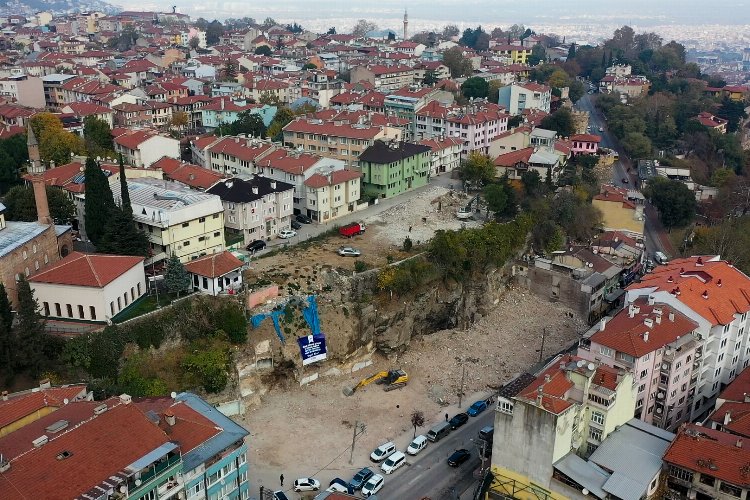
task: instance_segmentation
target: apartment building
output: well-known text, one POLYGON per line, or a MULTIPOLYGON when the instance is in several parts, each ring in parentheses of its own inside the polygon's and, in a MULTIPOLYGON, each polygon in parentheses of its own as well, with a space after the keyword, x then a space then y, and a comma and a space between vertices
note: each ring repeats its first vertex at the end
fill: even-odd
POLYGON ((445 106, 437 101, 431 101, 416 112, 415 137, 417 141, 439 137, 451 137, 460 138, 463 142, 462 154, 466 155, 471 152, 476 151, 487 155, 491 143, 496 137, 506 131, 509 115, 498 105, 481 100, 476 100, 467 106, 445 106))
POLYGON ((45 107, 53 111, 57 111, 63 106, 70 103, 66 99, 64 93, 63 84, 77 77, 76 75, 64 74, 51 74, 41 77, 45 101, 45 107))
POLYGON ((150 130, 130 130, 116 136, 114 140, 115 152, 121 154, 125 163, 137 167, 144 168, 148 168, 159 159, 166 156, 172 158, 180 158, 180 154, 179 141, 170 137, 162 135, 150 130))
POLYGON ((355 211, 359 208, 359 201, 361 194, 361 182, 362 174, 358 170, 348 169, 341 169, 323 173, 314 173, 304 181, 305 195, 305 214, 317 222, 325 222, 355 211))
POLYGON ((277 110, 276 106, 258 104, 250 103, 243 99, 234 99, 221 97, 205 104, 200 108, 201 118, 203 127, 212 130, 224 124, 229 124, 233 123, 239 119, 241 113, 257 114, 262 120, 265 126, 268 127, 275 116, 277 110))
POLYGON ((492 54, 494 59, 498 60, 507 64, 526 64, 528 58, 532 52, 532 48, 518 45, 503 43, 500 40, 492 39, 489 44, 489 50, 492 54))
POLYGON ((642 239, 644 234, 645 220, 643 213, 644 209, 643 205, 629 199, 627 189, 620 188, 615 186, 607 185, 601 187, 600 193, 594 196, 592 201, 592 205, 600 210, 603 216, 603 229, 607 231, 611 230, 621 232, 633 238, 642 239))
POLYGON ((571 498, 566 489, 552 481, 556 465, 572 454, 578 459, 592 455, 607 437, 619 427, 631 420, 635 401, 635 391, 632 374, 566 354, 557 356, 536 376, 521 382, 520 389, 512 382, 498 396, 495 415, 491 469, 493 477, 490 491, 501 493, 508 492, 521 494, 512 498, 539 498, 538 493, 545 494, 541 498, 554 499, 571 498))
POLYGON ((412 84, 414 80, 415 71, 412 67, 398 64, 388 65, 375 64, 367 66, 355 66, 350 69, 350 82, 368 82, 372 84, 377 91, 390 92, 412 84))
MULTIPOLYGON (((176 256, 183 262, 209 254, 223 251, 225 247, 224 230, 224 211, 221 200, 218 196, 196 192, 172 182, 143 178, 128 181, 128 188, 135 221, 140 229, 146 233, 150 242, 151 256, 145 261, 146 265, 176 256)), ((112 186, 116 204, 120 204, 120 193, 116 186, 112 186)))
POLYGON ((269 141, 252 138, 230 136, 218 139, 213 136, 193 141, 193 157, 198 165, 222 174, 231 176, 240 174, 251 175, 257 173, 256 163, 270 153, 277 149, 275 145, 269 141))
POLYGON ((514 83, 499 89, 499 97, 498 104, 502 106, 512 115, 522 114, 526 110, 540 110, 549 113, 551 104, 551 88, 547 86, 531 82, 526 83, 514 83))
POLYGON ((430 154, 431 150, 428 146, 394 141, 386 142, 378 140, 360 155, 360 169, 363 174, 363 190, 379 198, 389 198, 427 184, 430 167, 430 154))
POLYGON ((431 151, 430 156, 430 177, 445 172, 450 172, 459 168, 463 149, 463 139, 452 137, 439 137, 441 138, 424 139, 418 144, 429 147, 431 151))
POLYGON ((417 124, 416 115, 417 111, 431 101, 437 101, 446 106, 452 104, 453 100, 453 95, 445 91, 430 87, 410 86, 396 91, 387 95, 384 100, 384 106, 386 115, 395 116, 402 119, 408 120, 409 125, 408 134, 410 138, 416 137, 416 128, 417 124))
POLYGON ((680 312, 698 324, 695 330, 696 337, 702 348, 700 356, 700 366, 696 368, 699 373, 689 419, 702 421, 713 408, 717 396, 750 362, 750 348, 747 317, 750 310, 750 279, 729 263, 717 257, 694 256, 689 258, 676 259, 663 266, 659 266, 651 273, 644 275, 639 282, 629 285, 624 299, 627 305, 644 296, 655 303, 663 303, 680 312))
POLYGON ((45 107, 45 98, 42 80, 37 77, 24 75, 10 76, 0 79, 0 96, 6 99, 31 108, 41 109, 45 107))
POLYGON ((206 193, 218 196, 223 206, 225 226, 230 233, 241 234, 245 245, 256 239, 266 240, 276 236, 281 230, 290 228, 291 220, 293 213, 293 185, 256 175, 246 180, 239 178, 226 179, 218 182, 208 189, 206 193))
POLYGON ((591 330, 585 334, 579 345, 578 354, 581 358, 629 371, 638 386, 634 417, 661 428, 673 430, 689 418, 698 380, 702 347, 694 333, 698 324, 674 308, 643 298, 639 298, 620 311, 611 319, 604 318, 591 330))
POLYGON ((313 118, 299 117, 284 127, 284 145, 303 151, 318 154, 325 157, 344 161, 349 166, 357 166, 362 152, 379 140, 402 140, 402 131, 394 127, 370 124, 364 121, 355 123, 351 123, 346 120, 336 120, 330 121, 313 118))

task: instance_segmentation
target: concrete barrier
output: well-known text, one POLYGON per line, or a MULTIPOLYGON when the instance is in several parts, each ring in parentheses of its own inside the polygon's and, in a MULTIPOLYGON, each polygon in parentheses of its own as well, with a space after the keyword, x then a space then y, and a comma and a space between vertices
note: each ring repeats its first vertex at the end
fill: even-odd
POLYGON ((361 370, 372 365, 373 364, 372 360, 369 360, 357 363, 352 367, 351 372, 353 373, 357 371, 361 370))
POLYGON ((319 374, 317 372, 310 375, 301 378, 300 382, 300 386, 309 384, 310 383, 318 379, 319 378, 319 374))
POLYGON ((245 411, 244 404, 241 399, 237 399, 221 403, 215 405, 216 409, 226 416, 230 417, 236 415, 244 415, 245 411))

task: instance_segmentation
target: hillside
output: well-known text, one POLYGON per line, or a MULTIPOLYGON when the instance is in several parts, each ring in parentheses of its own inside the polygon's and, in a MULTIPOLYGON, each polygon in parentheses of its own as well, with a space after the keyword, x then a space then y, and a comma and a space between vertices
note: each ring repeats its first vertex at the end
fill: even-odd
POLYGON ((120 8, 101 0, 0 0, 0 13, 7 14, 19 14, 28 16, 40 11, 49 11, 55 14, 60 14, 89 11, 100 11, 108 13, 116 13, 120 8))

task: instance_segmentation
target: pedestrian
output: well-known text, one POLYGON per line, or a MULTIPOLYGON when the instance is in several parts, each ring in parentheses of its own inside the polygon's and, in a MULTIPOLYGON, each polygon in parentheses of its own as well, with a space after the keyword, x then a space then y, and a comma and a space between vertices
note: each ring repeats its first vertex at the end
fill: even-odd
POLYGON ((410 224, 408 232, 411 233, 412 229, 412 227, 410 224))
POLYGON ((447 412, 445 415, 445 417, 446 423, 449 419, 449 416, 447 412))
POLYGON ((280 484, 282 488, 284 485, 284 477, 283 472, 280 476, 280 484))

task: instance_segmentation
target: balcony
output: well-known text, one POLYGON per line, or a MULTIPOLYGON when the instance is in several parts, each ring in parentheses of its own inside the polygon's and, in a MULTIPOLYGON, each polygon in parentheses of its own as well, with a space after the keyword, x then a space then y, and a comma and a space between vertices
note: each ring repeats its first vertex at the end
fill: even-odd
POLYGON ((170 498, 178 493, 183 490, 184 484, 183 479, 181 475, 179 475, 171 478, 157 488, 158 496, 159 499, 162 500, 170 498))

